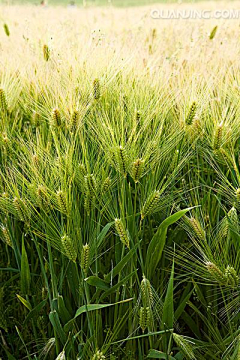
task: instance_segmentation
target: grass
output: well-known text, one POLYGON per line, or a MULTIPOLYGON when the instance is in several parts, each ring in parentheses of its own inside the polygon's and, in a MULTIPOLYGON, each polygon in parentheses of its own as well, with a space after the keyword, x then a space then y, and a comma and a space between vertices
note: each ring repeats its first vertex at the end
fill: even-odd
MULTIPOLYGON (((1 358, 6 359, 50 360, 101 359, 193 359, 234 360, 239 358, 240 346, 239 311, 240 238, 239 215, 240 208, 239 117, 239 45, 237 20, 154 21, 149 15, 151 8, 115 9, 76 9, 70 12, 63 8, 7 7, 1 7, 0 131, 0 296, 1 358)), ((217 4, 209 1, 208 8, 215 9, 217 4)), ((227 8, 228 3, 220 3, 218 7, 227 8)), ((195 4, 198 10, 207 4, 195 4)))

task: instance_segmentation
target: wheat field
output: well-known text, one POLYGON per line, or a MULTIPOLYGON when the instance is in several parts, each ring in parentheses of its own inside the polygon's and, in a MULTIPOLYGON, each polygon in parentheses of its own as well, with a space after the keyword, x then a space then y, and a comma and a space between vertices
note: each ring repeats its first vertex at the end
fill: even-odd
POLYGON ((61 7, 22 5, 8 6, 0 5, 0 284, 0 359, 5 360, 104 360, 141 360, 146 359, 187 360, 240 360, 240 350, 240 82, 239 60, 240 52, 240 27, 238 19, 152 19, 152 9, 209 9, 239 9, 240 2, 209 2, 192 4, 157 4, 134 8, 96 7, 61 7))

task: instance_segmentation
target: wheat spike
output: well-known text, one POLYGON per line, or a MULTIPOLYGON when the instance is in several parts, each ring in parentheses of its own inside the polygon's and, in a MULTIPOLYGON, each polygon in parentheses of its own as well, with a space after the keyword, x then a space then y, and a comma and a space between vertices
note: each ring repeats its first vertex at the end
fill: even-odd
POLYGON ((50 202, 48 198, 47 191, 45 187, 41 185, 39 185, 36 190, 38 206, 42 209, 47 212, 49 212, 50 208, 50 202))
POLYGON ((55 360, 66 360, 65 351, 63 350, 57 357, 55 360))
POLYGON ((13 201, 13 204, 18 216, 20 220, 28 223, 29 221, 29 216, 27 207, 25 203, 22 199, 15 197, 13 201))
POLYGON ((125 148, 121 146, 119 146, 119 148, 117 150, 117 157, 116 159, 119 172, 124 175, 125 178, 127 176, 128 166, 128 156, 125 148))
POLYGON ((217 266, 217 265, 211 262, 207 262, 206 265, 207 269, 211 275, 219 284, 223 284, 225 282, 225 278, 223 273, 217 266))
POLYGON ((143 332, 144 332, 146 328, 150 326, 151 316, 151 311, 149 307, 141 307, 140 309, 139 320, 139 324, 143 332))
POLYGON ((99 79, 95 79, 93 83, 94 98, 97 100, 100 98, 100 83, 99 79))
POLYGON ((102 185, 102 194, 104 194, 108 192, 110 190, 112 182, 110 177, 107 177, 104 181, 102 185))
POLYGON ((55 127, 57 127, 61 126, 61 116, 59 111, 56 107, 54 110, 53 108, 52 117, 52 122, 55 127))
POLYGON ((239 276, 237 274, 236 270, 232 267, 228 265, 226 269, 225 268, 224 276, 228 285, 234 286, 238 286, 239 282, 239 276))
POLYGON ((0 108, 3 112, 7 112, 8 108, 6 97, 5 92, 2 87, 1 89, 0 87, 0 108))
POLYGON ((215 133, 213 143, 213 149, 216 150, 220 149, 221 145, 222 138, 223 126, 223 121, 222 123, 218 125, 216 130, 215 133))
POLYGON ((191 106, 185 121, 186 125, 191 125, 196 114, 197 107, 196 102, 193 102, 191 106))
POLYGON ((123 103, 123 109, 126 114, 128 111, 128 99, 126 95, 123 95, 122 99, 123 103))
POLYGON ((103 353, 99 350, 98 349, 91 359, 92 360, 102 360, 106 359, 106 358, 103 353))
POLYGON ((143 278, 141 282, 141 296, 142 302, 144 306, 148 306, 151 307, 153 303, 153 295, 151 285, 149 280, 143 274, 143 278))
POLYGON ((141 112, 138 110, 137 110, 135 115, 136 123, 138 124, 141 118, 141 112))
POLYGON ((237 211, 235 207, 233 207, 229 210, 228 215, 229 219, 231 223, 235 229, 237 231, 239 227, 239 223, 237 211))
POLYGON ((236 199, 239 204, 240 202, 240 189, 239 187, 236 191, 236 199))
POLYGON ((229 227, 228 219, 225 217, 224 217, 221 223, 218 231, 217 236, 219 239, 223 239, 227 237, 228 233, 229 227))
POLYGON ((117 219, 116 217, 115 222, 115 227, 118 234, 120 238, 120 239, 124 245, 125 245, 128 249, 130 245, 129 236, 127 230, 125 228, 121 219, 117 219))
POLYGON ((7 25, 5 22, 3 26, 4 28, 5 34, 8 36, 10 36, 10 33, 8 25, 7 25))
POLYGON ((92 210, 93 210, 95 202, 95 197, 92 192, 88 192, 85 194, 84 203, 84 207, 86 211, 88 216, 90 215, 91 211, 92 210))
POLYGON ((68 212, 68 208, 67 204, 66 195, 62 190, 58 190, 56 195, 57 197, 58 204, 61 212, 67 214, 68 212))
POLYGON ((147 199, 144 204, 141 211, 141 219, 143 219, 148 215, 149 215, 155 211, 159 203, 160 197, 160 192, 156 190, 147 198, 147 199))
POLYGON ((136 184, 137 183, 138 183, 140 179, 142 176, 144 169, 144 160, 140 159, 138 159, 133 163, 132 170, 132 176, 136 184))
POLYGON ((215 37, 218 27, 219 26, 215 26, 212 30, 209 36, 209 39, 212 40, 213 40, 214 36, 215 37))
POLYGON ((199 221, 193 217, 188 220, 191 227, 198 239, 204 241, 206 240, 206 237, 205 232, 202 227, 199 221))
POLYGON ((65 235, 61 237, 61 241, 63 249, 65 254, 71 261, 76 262, 77 254, 74 244, 72 240, 69 236, 65 235))
POLYGON ((183 351, 187 359, 191 360, 195 360, 196 358, 193 351, 191 344, 184 336, 174 333, 173 334, 173 338, 178 347, 183 351))
POLYGON ((96 180, 93 174, 89 174, 84 177, 85 181, 85 189, 86 193, 91 193, 91 192, 95 193, 96 191, 97 186, 96 184, 96 180))
POLYGON ((32 121, 35 127, 38 127, 40 124, 40 115, 35 111, 33 111, 32 117, 32 121))
POLYGON ((50 57, 50 51, 49 47, 45 44, 43 47, 43 56, 45 61, 48 61, 50 57))
POLYGON ((77 128, 79 116, 79 112, 78 110, 74 110, 72 114, 70 127, 70 131, 72 131, 72 132, 76 130, 77 128))
POLYGON ((12 247, 12 243, 9 231, 8 230, 5 226, 2 226, 1 228, 5 243, 9 246, 12 247))
POLYGON ((86 245, 83 245, 81 253, 81 258, 80 265, 82 269, 85 274, 85 276, 87 272, 89 267, 89 258, 90 248, 88 244, 84 244, 86 245))

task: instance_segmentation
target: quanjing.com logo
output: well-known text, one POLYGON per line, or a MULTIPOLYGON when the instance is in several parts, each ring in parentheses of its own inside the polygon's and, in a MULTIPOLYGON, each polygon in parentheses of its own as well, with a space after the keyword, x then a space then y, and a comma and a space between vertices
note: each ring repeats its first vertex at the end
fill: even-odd
POLYGON ((180 10, 165 10, 153 9, 150 14, 152 19, 240 19, 240 10, 235 9, 213 10, 195 10, 191 9, 187 10, 188 9, 180 10))

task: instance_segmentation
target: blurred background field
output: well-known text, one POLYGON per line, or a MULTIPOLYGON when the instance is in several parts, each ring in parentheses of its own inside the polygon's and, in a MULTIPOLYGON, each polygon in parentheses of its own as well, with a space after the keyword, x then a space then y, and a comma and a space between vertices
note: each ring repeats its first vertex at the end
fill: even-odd
MULTIPOLYGON (((119 7, 138 6, 143 6, 160 3, 169 4, 174 3, 178 4, 185 3, 193 4, 202 0, 183 0, 185 1, 179 0, 75 0, 74 3, 77 6, 83 7, 84 6, 115 6, 119 7)), ((16 5, 17 4, 27 4, 38 5, 42 1, 40 0, 0 0, 0 4, 16 5)), ((49 5, 61 5, 66 6, 70 4, 72 0, 48 0, 47 3, 49 5)), ((220 0, 216 0, 216 2, 220 2, 220 0)), ((232 2, 233 0, 227 1, 232 2)))

